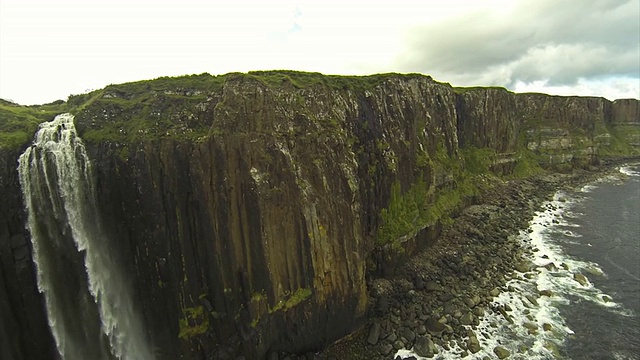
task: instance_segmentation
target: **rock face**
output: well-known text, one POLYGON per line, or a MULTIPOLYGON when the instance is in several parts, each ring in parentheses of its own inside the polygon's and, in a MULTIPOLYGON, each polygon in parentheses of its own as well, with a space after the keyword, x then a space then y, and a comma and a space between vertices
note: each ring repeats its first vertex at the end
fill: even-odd
MULTIPOLYGON (((640 125, 637 100, 608 101, 600 98, 556 97, 538 94, 514 94, 502 89, 456 89, 420 75, 384 75, 365 78, 334 78, 312 74, 277 73, 231 74, 223 78, 201 75, 189 86, 165 79, 110 87, 68 101, 93 162, 101 213, 132 280, 158 359, 222 358, 240 355, 257 359, 278 351, 302 352, 320 348, 353 330, 364 320, 368 307, 367 277, 392 272, 394 264, 435 240, 443 212, 413 217, 404 228, 402 214, 393 214, 393 203, 406 194, 417 194, 428 208, 463 186, 460 178, 484 153, 493 172, 520 172, 524 177, 531 166, 559 167, 594 164, 604 156, 628 155, 635 151, 633 140, 640 125), (381 227, 406 229, 381 242, 381 227)), ((0 350, 3 359, 52 359, 54 350, 34 277, 15 166, 20 150, 4 152, 0 160, 0 350)), ((463 206, 466 200, 457 197, 453 207, 463 206)))
POLYGON ((0 359, 54 359, 55 344, 49 330, 43 300, 39 293, 35 280, 35 271, 31 257, 31 245, 28 234, 25 229, 26 219, 23 208, 17 170, 17 161, 20 151, 0 150, 0 250, 0 359))

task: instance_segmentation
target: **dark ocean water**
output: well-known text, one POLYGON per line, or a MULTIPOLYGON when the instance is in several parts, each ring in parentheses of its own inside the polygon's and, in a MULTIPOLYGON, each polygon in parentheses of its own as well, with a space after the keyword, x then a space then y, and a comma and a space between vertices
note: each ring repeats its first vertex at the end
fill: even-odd
POLYGON ((562 353, 572 359, 640 359, 640 166, 631 166, 620 169, 629 176, 620 180, 609 179, 585 188, 581 192, 566 194, 576 201, 565 216, 570 227, 564 229, 575 233, 577 241, 567 241, 566 236, 553 239, 562 243, 561 247, 567 255, 575 258, 597 264, 605 276, 591 276, 585 273, 594 286, 611 297, 619 306, 614 308, 600 306, 598 302, 587 301, 579 297, 569 295, 570 305, 560 306, 560 312, 565 319, 567 325, 575 334, 569 336, 562 349, 562 353))

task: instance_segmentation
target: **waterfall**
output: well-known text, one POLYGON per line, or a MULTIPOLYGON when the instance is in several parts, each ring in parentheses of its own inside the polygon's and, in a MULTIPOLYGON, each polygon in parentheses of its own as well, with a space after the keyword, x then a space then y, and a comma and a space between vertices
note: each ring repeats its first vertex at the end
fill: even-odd
POLYGON ((76 132, 71 114, 61 114, 51 121, 40 125, 33 143, 19 158, 18 171, 28 219, 27 227, 31 235, 33 258, 37 271, 38 290, 44 295, 48 320, 60 356, 66 360, 104 359, 141 360, 153 359, 141 322, 135 311, 130 286, 116 260, 113 245, 103 228, 97 208, 91 164, 83 144, 76 132))

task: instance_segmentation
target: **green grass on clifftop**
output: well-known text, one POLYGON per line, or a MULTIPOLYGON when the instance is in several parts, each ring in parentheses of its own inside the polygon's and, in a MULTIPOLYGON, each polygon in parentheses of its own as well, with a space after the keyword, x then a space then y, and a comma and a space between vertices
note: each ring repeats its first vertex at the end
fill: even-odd
POLYGON ((320 73, 282 70, 276 70, 274 71, 253 71, 248 73, 248 76, 253 77, 271 87, 276 87, 285 86, 289 84, 298 89, 303 89, 321 86, 330 88, 334 90, 344 90, 361 91, 371 89, 378 85, 385 80, 394 77, 431 79, 430 77, 420 74, 408 74, 388 73, 363 76, 325 75, 320 73))
POLYGON ((225 86, 231 81, 247 81, 254 84, 261 84, 269 89, 291 91, 320 87, 340 91, 362 92, 374 88, 390 78, 431 78, 418 74, 383 74, 367 76, 337 76, 315 73, 282 70, 278 71, 257 71, 246 73, 232 73, 216 76, 205 73, 197 75, 155 79, 108 86, 103 89, 86 94, 69 97, 69 103, 72 113, 76 114, 76 123, 82 137, 89 142, 115 142, 123 144, 165 138, 196 140, 209 136, 213 118, 213 112, 218 102, 223 100, 225 86))
POLYGON ((16 149, 28 144, 37 130, 39 123, 53 119, 55 116, 66 111, 66 103, 62 101, 58 101, 50 104, 33 106, 24 106, 0 99, 0 149, 16 149))

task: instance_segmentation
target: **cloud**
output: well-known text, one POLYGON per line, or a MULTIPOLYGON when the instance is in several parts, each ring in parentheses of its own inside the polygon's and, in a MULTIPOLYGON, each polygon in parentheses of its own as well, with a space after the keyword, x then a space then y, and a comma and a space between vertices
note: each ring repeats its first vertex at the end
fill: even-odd
POLYGON ((0 0, 0 97, 12 98, 22 103, 42 103, 108 84, 166 76, 207 72, 218 74, 234 71, 289 69, 338 74, 365 74, 385 72, 420 72, 457 85, 498 85, 510 88, 545 85, 550 89, 591 91, 582 95, 603 95, 610 98, 620 92, 614 79, 621 81, 640 98, 640 3, 636 0, 449 0, 445 2, 405 0, 391 2, 356 0, 223 0, 217 1, 185 0, 157 0, 152 7, 144 0, 0 0))
POLYGON ((428 73, 437 78, 463 85, 477 84, 506 86, 512 88, 518 83, 543 82, 551 86, 570 86, 589 79, 601 79, 605 77, 628 78, 640 78, 640 9, 637 0, 544 0, 533 2, 521 2, 500 12, 480 10, 441 22, 412 29, 408 36, 407 46, 395 62, 404 70, 428 73))
POLYGON ((626 78, 610 78, 599 80, 591 80, 579 79, 576 84, 570 86, 566 85, 553 85, 544 80, 538 80, 530 82, 517 82, 512 89, 517 92, 526 92, 549 93, 557 95, 590 95, 602 93, 603 89, 606 89, 606 97, 612 100, 616 99, 637 98, 640 93, 638 79, 626 78))

